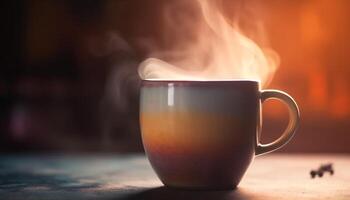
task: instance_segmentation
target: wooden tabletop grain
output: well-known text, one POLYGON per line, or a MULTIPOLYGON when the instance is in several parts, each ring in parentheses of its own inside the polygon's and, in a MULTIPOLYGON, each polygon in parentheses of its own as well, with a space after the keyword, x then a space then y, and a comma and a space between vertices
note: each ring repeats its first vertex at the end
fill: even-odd
POLYGON ((277 199, 281 200, 308 199, 332 199, 341 200, 350 199, 350 155, 306 155, 272 154, 258 157, 254 160, 237 189, 228 191, 189 191, 179 190, 163 187, 153 171, 144 155, 88 155, 69 155, 4 155, 0 156, 0 199, 81 199, 213 199, 239 199, 246 200, 255 199, 260 200, 267 199, 272 200, 277 199), (333 162, 335 173, 332 177, 327 173, 321 178, 311 178, 309 173, 311 169, 317 169, 321 163, 333 162))

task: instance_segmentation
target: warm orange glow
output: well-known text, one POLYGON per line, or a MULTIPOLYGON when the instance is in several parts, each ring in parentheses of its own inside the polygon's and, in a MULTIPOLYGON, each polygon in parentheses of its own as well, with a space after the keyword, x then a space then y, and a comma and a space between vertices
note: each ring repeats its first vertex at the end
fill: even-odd
POLYGON ((348 116, 350 112, 349 105, 350 104, 349 97, 348 93, 343 92, 347 90, 348 90, 348 86, 345 81, 338 81, 335 86, 334 89, 334 94, 331 98, 331 103, 330 105, 331 109, 330 109, 334 117, 339 118, 344 118, 348 116))
MULTIPOLYGON (((274 47, 276 48, 281 56, 282 60, 281 68, 275 78, 270 87, 283 89, 290 93, 297 101, 300 107, 305 120, 320 120, 331 121, 333 118, 346 120, 350 113, 350 94, 348 90, 350 69, 349 66, 349 58, 348 54, 350 45, 348 20, 350 16, 348 11, 349 1, 333 1, 322 0, 318 1, 302 1, 298 3, 282 3, 275 1, 270 5, 266 6, 269 18, 272 22, 268 29, 272 29, 270 36, 273 40, 274 47), (278 18, 278 16, 283 16, 283 18, 278 18)), ((266 113, 267 116, 272 117, 277 116, 278 109, 270 107, 266 113)))
POLYGON ((312 71, 310 75, 308 91, 309 91, 309 96, 308 100, 315 110, 322 110, 326 108, 328 98, 327 89, 328 91, 327 84, 326 74, 325 74, 321 72, 314 72, 312 71))
POLYGON ((323 28, 322 15, 319 3, 317 3, 310 1, 303 6, 301 12, 302 21, 301 22, 302 39, 303 39, 305 43, 307 43, 311 45, 319 45, 320 41, 324 40, 327 36, 326 34, 327 30, 323 28))

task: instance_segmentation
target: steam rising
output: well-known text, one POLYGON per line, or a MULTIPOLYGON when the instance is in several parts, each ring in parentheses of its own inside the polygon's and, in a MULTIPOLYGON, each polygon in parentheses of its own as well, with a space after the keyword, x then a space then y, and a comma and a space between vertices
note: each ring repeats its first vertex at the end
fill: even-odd
MULTIPOLYGON (((192 11, 197 11, 197 17, 188 17, 185 13, 180 20, 181 23, 172 23, 171 16, 168 16, 167 21, 171 26, 176 27, 176 31, 183 31, 183 34, 190 34, 186 32, 191 30, 192 34, 191 39, 178 39, 178 37, 172 37, 171 33, 167 33, 166 37, 170 40, 177 40, 180 45, 168 52, 153 52, 150 57, 140 64, 139 69, 139 74, 142 79, 190 80, 218 80, 247 79, 260 81, 262 86, 266 86, 271 80, 279 64, 279 58, 277 54, 270 49, 260 47, 253 41, 244 35, 239 29, 237 24, 229 24, 223 15, 219 5, 216 1, 210 0, 197 0, 196 4, 189 4, 186 6, 194 6, 192 11), (166 62, 157 58, 168 60, 166 62)), ((178 16, 181 10, 176 10, 178 16)))

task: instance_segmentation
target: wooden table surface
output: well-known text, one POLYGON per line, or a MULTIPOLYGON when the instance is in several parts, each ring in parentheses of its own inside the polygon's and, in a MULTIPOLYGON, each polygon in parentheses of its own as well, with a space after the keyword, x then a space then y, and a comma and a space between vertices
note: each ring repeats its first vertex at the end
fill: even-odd
POLYGON ((230 191, 187 191, 164 188, 153 171, 144 155, 76 155, 72 156, 52 155, 0 155, 0 199, 115 199, 222 199, 267 199, 272 200, 277 199, 281 200, 298 199, 350 199, 350 155, 307 155, 272 154, 264 156, 257 157, 251 165, 237 189, 230 191), (333 162, 335 171, 333 176, 326 174, 321 178, 311 179, 309 173, 310 169, 317 168, 321 163, 333 162))

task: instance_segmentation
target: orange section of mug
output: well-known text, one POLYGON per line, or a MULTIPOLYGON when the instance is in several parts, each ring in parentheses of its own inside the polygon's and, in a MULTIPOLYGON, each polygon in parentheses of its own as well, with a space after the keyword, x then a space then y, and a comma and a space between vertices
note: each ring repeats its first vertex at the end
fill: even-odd
POLYGON ((242 145, 246 145, 250 146, 254 141, 257 123, 255 119, 251 119, 248 117, 243 118, 231 115, 193 112, 156 112, 154 113, 141 113, 140 119, 141 121, 142 137, 146 149, 154 151, 187 152, 205 151, 207 150, 214 151, 215 149, 219 150, 228 146, 232 146, 234 148, 242 145))
POLYGON ((164 184, 175 187, 196 188, 211 188, 232 189, 237 185, 250 163, 253 157, 256 138, 257 123, 256 114, 244 116, 225 115, 220 113, 190 112, 177 112, 141 112, 141 126, 143 143, 149 159, 157 174, 164 184))

